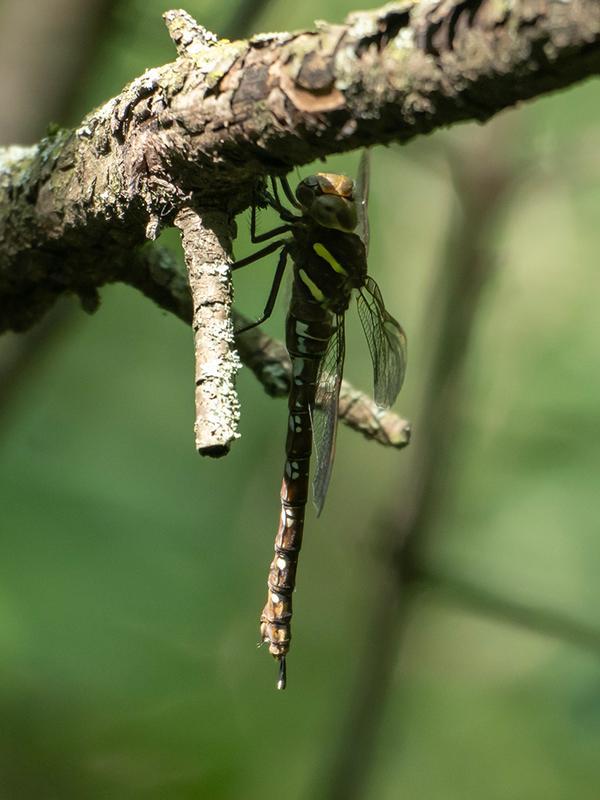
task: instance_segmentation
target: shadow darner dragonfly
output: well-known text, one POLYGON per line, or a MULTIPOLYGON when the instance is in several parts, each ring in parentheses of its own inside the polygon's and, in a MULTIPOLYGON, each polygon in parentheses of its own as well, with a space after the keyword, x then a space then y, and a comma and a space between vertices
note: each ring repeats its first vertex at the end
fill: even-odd
POLYGON ((256 203, 252 206, 251 237, 255 244, 281 236, 254 254, 235 263, 233 269, 241 268, 280 249, 279 260, 263 315, 248 329, 265 321, 272 312, 288 259, 293 261, 292 295, 286 322, 286 344, 292 363, 292 382, 289 394, 289 421, 286 445, 286 458, 281 491, 281 516, 275 540, 275 554, 269 570, 267 601, 260 618, 261 643, 266 643, 270 652, 279 662, 278 689, 284 689, 286 684, 286 660, 291 638, 292 600, 299 552, 301 547, 309 481, 309 466, 313 445, 316 457, 316 466, 313 482, 313 498, 318 516, 322 510, 332 471, 338 415, 338 404, 345 354, 344 321, 352 296, 356 294, 359 315, 368 344, 374 368, 374 399, 379 406, 386 409, 394 402, 403 382, 406 359, 406 344, 403 329, 386 310, 378 285, 367 273, 369 234, 367 214, 368 158, 366 150, 361 159, 357 182, 340 174, 318 173, 307 177, 300 182, 294 195, 286 179, 281 179, 281 187, 294 212, 282 205, 276 179, 271 179, 271 192, 262 187, 259 201, 272 207, 278 212, 283 224, 263 234, 256 234, 256 203))

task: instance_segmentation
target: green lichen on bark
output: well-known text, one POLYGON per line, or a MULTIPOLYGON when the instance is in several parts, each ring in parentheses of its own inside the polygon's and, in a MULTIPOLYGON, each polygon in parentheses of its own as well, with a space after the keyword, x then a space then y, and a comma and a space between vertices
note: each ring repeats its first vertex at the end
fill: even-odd
POLYGON ((399 142, 462 120, 484 120, 508 106, 600 72, 600 4, 595 0, 430 0, 422 2, 390 2, 379 10, 351 14, 343 25, 318 24, 317 31, 258 35, 247 41, 220 41, 181 12, 170 12, 179 56, 172 64, 151 69, 125 87, 122 93, 86 116, 75 131, 57 130, 33 148, 17 154, 0 150, 0 330, 23 330, 36 321, 61 293, 74 292, 84 298, 87 309, 95 307, 97 288, 110 281, 136 282, 131 273, 131 252, 172 222, 178 210, 190 203, 234 215, 250 204, 254 183, 268 174, 284 174, 293 167, 332 154, 376 143, 399 142))

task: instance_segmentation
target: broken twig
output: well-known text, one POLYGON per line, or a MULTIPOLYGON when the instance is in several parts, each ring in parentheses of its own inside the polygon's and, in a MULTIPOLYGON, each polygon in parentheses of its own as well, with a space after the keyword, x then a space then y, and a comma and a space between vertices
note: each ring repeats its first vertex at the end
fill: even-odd
POLYGON ((241 365, 234 347, 234 333, 231 318, 232 289, 230 272, 231 256, 231 221, 225 213, 217 211, 200 211, 189 207, 181 210, 175 218, 175 225, 180 231, 192 298, 192 324, 194 335, 195 363, 195 443, 199 454, 219 457, 227 453, 232 442, 238 437, 239 404, 235 390, 235 375, 241 365))

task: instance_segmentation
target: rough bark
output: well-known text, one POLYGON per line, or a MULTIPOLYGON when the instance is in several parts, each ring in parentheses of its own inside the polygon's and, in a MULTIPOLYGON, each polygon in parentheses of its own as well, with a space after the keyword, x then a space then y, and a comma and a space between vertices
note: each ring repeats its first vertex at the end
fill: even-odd
POLYGON ((0 331, 29 328, 62 292, 76 292, 90 311, 97 306, 97 288, 110 280, 131 282, 129 251, 173 221, 177 212, 193 200, 195 207, 216 208, 233 216, 249 204, 255 179, 332 153, 377 143, 405 140, 461 120, 486 119, 507 106, 598 73, 600 66, 600 4, 595 0, 433 0, 413 1, 391 3, 376 11, 351 14, 343 25, 319 24, 316 31, 258 35, 247 41, 220 41, 199 26, 177 41, 177 11, 166 17, 180 54, 174 63, 147 71, 116 97, 86 117, 75 131, 54 131, 35 148, 5 151, 0 159, 0 331))
POLYGON ((234 332, 231 314, 231 305, 233 297, 229 254, 231 250, 231 224, 226 214, 216 211, 203 211, 187 207, 178 212, 174 223, 180 231, 192 299, 192 325, 194 336, 195 362, 195 403, 196 415, 194 428, 196 448, 200 454, 219 457, 227 453, 232 442, 238 437, 239 405, 235 391, 235 376, 241 364, 234 346, 234 332))
MULTIPOLYGON (((155 239, 163 226, 181 223, 184 209, 202 209, 202 215, 217 215, 226 229, 234 215, 250 204, 256 181, 325 155, 375 143, 402 142, 443 125, 467 119, 483 120, 519 101, 568 84, 600 71, 600 5, 594 0, 400 0, 375 11, 350 14, 343 26, 318 23, 316 31, 258 35, 247 41, 221 41, 182 11, 166 12, 165 22, 179 54, 175 62, 146 72, 100 108, 88 115, 76 130, 53 130, 35 147, 0 150, 0 331, 24 331, 40 319, 62 293, 76 293, 87 311, 98 308, 98 287, 117 280, 137 286, 167 309, 176 310, 188 288, 177 273, 159 268, 162 259, 132 256, 146 239, 155 239)), ((209 440, 197 429, 202 452, 221 453, 236 436, 237 400, 231 386, 235 360, 230 341, 208 340, 196 323, 197 385, 208 387, 206 367, 214 355, 228 378, 209 406, 220 405, 225 428, 216 425, 209 440)), ((198 265, 224 266, 231 256, 228 240, 203 256, 202 245, 214 240, 210 229, 195 221, 196 245, 182 228, 190 274, 198 278, 198 265)), ((353 418, 364 434, 377 438, 383 426, 385 443, 402 447, 409 439, 405 421, 371 415, 369 402, 353 418)), ((200 295, 209 284, 193 285, 195 315, 215 304, 200 295)), ((206 420, 208 395, 200 390, 196 407, 206 420)), ((361 404, 349 402, 350 417, 361 404)))

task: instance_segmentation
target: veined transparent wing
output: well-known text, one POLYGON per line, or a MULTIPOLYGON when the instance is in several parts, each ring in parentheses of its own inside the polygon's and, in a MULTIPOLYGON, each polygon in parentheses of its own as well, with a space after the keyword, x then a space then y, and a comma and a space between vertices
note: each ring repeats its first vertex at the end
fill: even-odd
POLYGON ((370 173, 370 157, 368 149, 363 151, 360 161, 354 190, 358 224, 356 231, 363 242, 367 255, 369 248, 369 233, 368 210, 369 181, 370 173))
POLYGON ((339 396, 342 379, 345 353, 344 316, 339 314, 336 318, 336 327, 331 337, 320 367, 317 383, 315 406, 312 412, 313 434, 313 443, 316 465, 313 481, 313 500, 318 517, 322 510, 330 480, 335 452, 335 447, 338 417, 339 396))
POLYGON ((381 293, 374 279, 369 276, 360 290, 357 299, 359 317, 368 343, 374 370, 374 400, 380 407, 387 408, 393 404, 403 383, 406 365, 406 337, 400 324, 386 311, 381 293))

